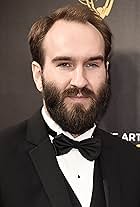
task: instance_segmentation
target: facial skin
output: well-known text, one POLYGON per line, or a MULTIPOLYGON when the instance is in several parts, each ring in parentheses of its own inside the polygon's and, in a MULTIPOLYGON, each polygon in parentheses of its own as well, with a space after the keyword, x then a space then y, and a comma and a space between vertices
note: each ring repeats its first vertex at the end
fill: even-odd
MULTIPOLYGON (((50 114, 52 117, 62 128, 62 129, 74 134, 80 134, 92 127, 96 117, 97 105, 103 105, 106 98, 105 96, 108 96, 108 89, 107 85, 108 79, 108 62, 105 66, 104 54, 105 48, 104 40, 101 34, 95 27, 88 23, 87 24, 83 24, 75 22, 70 22, 62 20, 58 20, 52 27, 46 35, 43 41, 42 45, 44 53, 44 59, 45 61, 42 69, 38 63, 34 62, 32 64, 33 77, 38 90, 42 93, 44 97, 49 95, 53 96, 55 94, 56 102, 59 97, 56 107, 61 100, 62 102, 61 107, 65 106, 65 111, 66 117, 62 117, 63 120, 69 118, 68 122, 65 120, 67 127, 61 125, 61 120, 55 120, 55 114, 50 114), (86 123, 88 120, 88 113, 90 118, 90 114, 93 110, 93 114, 91 118, 90 123, 86 127, 86 123), (73 123, 73 128, 70 130, 72 123, 70 123, 71 119, 73 123), (79 125, 80 123, 81 127, 76 131, 79 125), (74 112, 75 114, 70 114, 70 112, 74 112), (80 118, 83 122, 81 124, 80 118), (84 119, 87 118, 84 123, 84 119), (83 125, 85 127, 83 130, 83 125), (86 116, 84 117, 85 112, 86 116)), ((54 109, 52 105, 52 107, 56 114, 59 108, 54 109)), ((46 102, 46 106, 47 110, 51 113, 48 106, 46 102)), ((46 97, 47 102, 50 98, 46 97)), ((54 102, 55 104, 55 99, 52 99, 54 102)))

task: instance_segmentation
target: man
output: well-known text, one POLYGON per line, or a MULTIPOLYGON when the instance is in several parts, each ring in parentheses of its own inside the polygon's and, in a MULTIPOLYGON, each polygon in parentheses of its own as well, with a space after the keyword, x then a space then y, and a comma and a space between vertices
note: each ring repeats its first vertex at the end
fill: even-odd
POLYGON ((32 65, 33 78, 37 88, 41 92, 43 99, 43 107, 31 118, 23 122, 0 133, 0 207, 97 207, 119 207, 123 206, 132 207, 140 207, 139 184, 139 168, 138 164, 139 160, 138 152, 133 145, 125 142, 98 128, 98 123, 106 109, 110 94, 110 85, 108 68, 111 49, 111 33, 108 27, 100 17, 96 13, 81 5, 77 4, 67 6, 54 11, 50 16, 41 18, 33 25, 29 34, 29 41, 33 60, 32 65))

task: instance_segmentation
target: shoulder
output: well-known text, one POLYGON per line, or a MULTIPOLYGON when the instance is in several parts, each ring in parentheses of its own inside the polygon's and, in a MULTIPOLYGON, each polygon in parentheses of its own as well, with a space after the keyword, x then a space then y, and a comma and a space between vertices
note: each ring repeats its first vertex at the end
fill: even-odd
POLYGON ((30 125, 35 125, 34 127, 36 127, 36 126, 34 122, 36 122, 36 120, 41 119, 40 110, 35 113, 30 116, 32 117, 26 118, 28 119, 22 121, 15 125, 9 127, 2 130, 0 130, 0 146, 3 143, 5 143, 13 141, 18 139, 19 140, 27 135, 28 128, 30 128, 30 125))
POLYGON ((112 134, 105 131, 101 129, 97 128, 97 133, 100 137, 102 141, 102 154, 107 156, 111 158, 108 159, 118 159, 119 157, 120 162, 124 164, 122 165, 126 167, 126 169, 129 169, 130 167, 137 170, 139 169, 139 173, 140 171, 140 164, 139 166, 140 160, 140 149, 135 146, 135 145, 128 141, 124 140, 117 136, 112 135, 112 134))
POLYGON ((128 184, 128 182, 131 187, 129 190, 130 192, 134 192, 133 189, 139 189, 140 183, 139 174, 140 176, 140 149, 138 148, 133 144, 125 140, 124 140, 117 136, 113 136, 113 135, 101 129, 97 129, 98 134, 101 138, 103 144, 100 158, 100 162, 101 164, 104 177, 109 176, 109 180, 111 177, 116 179, 119 184, 120 181, 123 188, 127 188, 128 184), (120 179, 122 179, 122 183, 121 181, 120 179))
POLYGON ((37 137, 42 137, 39 133, 41 130, 42 125, 43 121, 42 122, 40 111, 37 111, 37 112, 27 119, 21 122, 16 125, 12 126, 0 131, 0 154, 1 152, 5 153, 4 150, 12 150, 16 148, 17 149, 27 149, 27 145, 30 149, 30 146, 34 145, 34 139, 40 139, 37 137), (27 139, 30 137, 31 140, 27 139), (41 128, 40 130, 38 129, 41 128))
POLYGON ((7 128, 0 131, 0 149, 1 153, 11 149, 18 145, 18 143, 19 143, 23 142, 26 136, 27 126, 27 121, 23 121, 23 122, 16 124, 18 125, 11 126, 7 128))
POLYGON ((123 150, 123 153, 126 149, 126 151, 130 150, 131 152, 131 150, 140 153, 140 151, 135 145, 128 141, 124 140, 118 136, 114 135, 112 135, 112 134, 97 127, 96 132, 101 139, 103 144, 105 147, 118 149, 119 151, 123 150))

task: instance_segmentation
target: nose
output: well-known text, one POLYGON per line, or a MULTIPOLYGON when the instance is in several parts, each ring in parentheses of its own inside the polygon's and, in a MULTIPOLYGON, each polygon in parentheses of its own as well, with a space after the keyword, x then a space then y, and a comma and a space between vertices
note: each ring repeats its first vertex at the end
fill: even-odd
POLYGON ((82 88, 87 86, 88 84, 88 82, 84 69, 80 67, 76 68, 73 72, 71 82, 71 84, 70 82, 71 86, 76 86, 78 88, 82 88))

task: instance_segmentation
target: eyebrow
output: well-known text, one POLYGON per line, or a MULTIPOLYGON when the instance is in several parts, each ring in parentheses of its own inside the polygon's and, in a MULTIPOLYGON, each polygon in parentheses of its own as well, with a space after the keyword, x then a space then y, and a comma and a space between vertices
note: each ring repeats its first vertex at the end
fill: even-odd
POLYGON ((70 61, 74 58, 66 56, 56 56, 56 57, 52 59, 52 63, 54 63, 58 61, 70 61))
MULTIPOLYGON (((52 63, 54 63, 60 61, 71 61, 75 58, 67 56, 56 56, 56 57, 52 59, 52 63)), ((104 61, 104 57, 101 55, 97 55, 99 56, 94 56, 86 59, 86 61, 94 61, 99 60, 103 62, 104 61)))
POLYGON ((100 60, 102 63, 104 60, 104 56, 100 55, 94 57, 90 57, 87 61, 91 61, 100 60))

